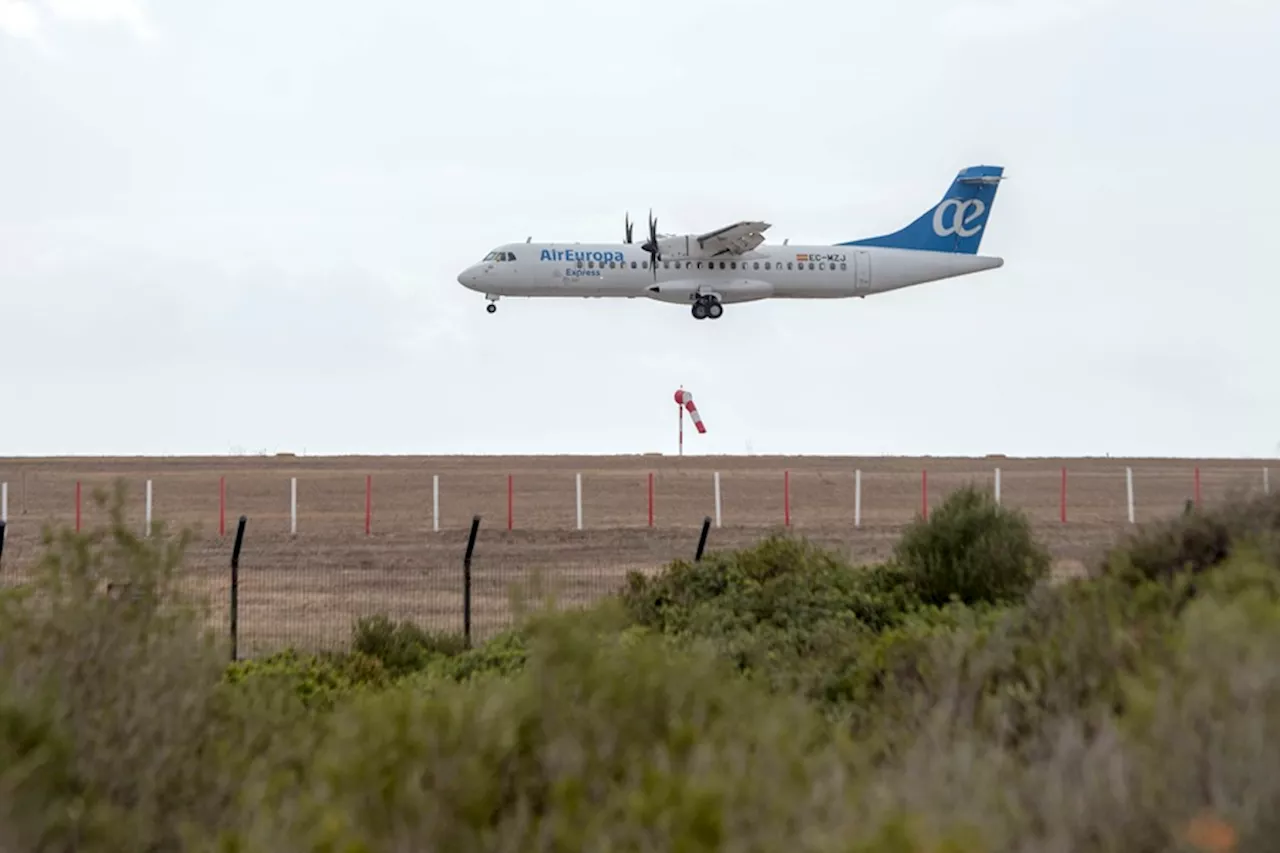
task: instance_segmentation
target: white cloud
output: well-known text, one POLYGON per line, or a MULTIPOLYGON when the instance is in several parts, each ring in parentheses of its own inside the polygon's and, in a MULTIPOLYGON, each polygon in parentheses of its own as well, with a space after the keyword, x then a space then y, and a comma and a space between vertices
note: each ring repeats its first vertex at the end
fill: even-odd
POLYGON ((40 0, 0 0, 0 33, 46 45, 45 16, 70 24, 123 25, 140 39, 152 39, 158 34, 140 0, 40 0))
POLYGON ((41 42, 41 21, 37 10, 34 4, 25 0, 0 0, 0 32, 12 36, 41 42))
POLYGON ((157 34, 140 0, 44 0, 46 6, 59 19, 76 23, 112 24, 118 23, 127 26, 140 38, 152 38, 157 34))

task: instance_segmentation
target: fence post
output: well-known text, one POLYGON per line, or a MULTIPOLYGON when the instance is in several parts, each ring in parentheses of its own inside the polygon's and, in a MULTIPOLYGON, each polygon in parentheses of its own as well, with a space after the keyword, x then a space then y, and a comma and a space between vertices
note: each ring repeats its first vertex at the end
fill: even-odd
POLYGON ((1131 466, 1126 468, 1127 496, 1128 520, 1131 525, 1135 522, 1135 510, 1134 493, 1133 474, 1131 466))
POLYGON ((714 496, 715 526, 719 529, 722 525, 722 504, 721 491, 720 472, 716 471, 713 476, 714 478, 714 496))
POLYGON ((242 515, 239 519, 231 560, 230 617, 231 661, 235 662, 238 658, 238 599, 239 565, 241 551, 247 521, 247 517, 242 515))
POLYGON ((655 476, 652 471, 648 473, 648 528, 654 528, 654 484, 655 476))
POLYGON ((784 526, 790 527, 791 523, 790 502, 790 473, 788 468, 784 472, 784 526))
POLYGON ((707 540, 712 520, 710 517, 705 517, 703 523, 699 540, 695 556, 695 562, 700 561, 704 553, 707 540))
POLYGON ((862 490, 862 478, 860 469, 856 469, 855 474, 855 519, 855 528, 860 528, 861 516, 862 490))
POLYGON ((291 536, 297 536, 297 478, 292 476, 291 481, 290 519, 290 530, 291 536))
POLYGON ((146 483, 145 514, 145 536, 150 537, 152 528, 153 488, 152 480, 148 479, 146 483))
POLYGON ((439 532, 440 528, 439 486, 439 474, 433 475, 433 528, 434 532, 439 532))
POLYGON ((583 528, 583 512, 582 489, 582 476, 580 472, 576 474, 576 520, 577 528, 580 532, 583 528))
POLYGON ((1060 501, 1060 519, 1061 523, 1067 523, 1067 469, 1064 465, 1061 470, 1060 501))
POLYGON ((994 477, 994 496, 996 504, 1000 506, 1001 500, 1001 471, 1000 467, 996 467, 994 477))
POLYGON ((464 583, 463 606, 464 635, 466 647, 471 648, 472 584, 471 563, 481 519, 481 515, 474 515, 464 557, 463 576, 464 583))
POLYGON ((0 566, 2 566, 2 562, 5 536, 7 525, 7 520, 0 520, 0 566))

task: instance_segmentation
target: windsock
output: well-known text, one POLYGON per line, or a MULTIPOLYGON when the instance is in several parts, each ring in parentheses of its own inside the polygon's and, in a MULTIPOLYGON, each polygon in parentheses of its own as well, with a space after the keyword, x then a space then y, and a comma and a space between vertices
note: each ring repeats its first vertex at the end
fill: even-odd
POLYGON ((682 406, 688 411, 697 431, 701 434, 705 434, 706 429, 698 412, 695 406, 690 392, 683 390, 678 390, 675 394, 675 400, 677 404, 682 406))

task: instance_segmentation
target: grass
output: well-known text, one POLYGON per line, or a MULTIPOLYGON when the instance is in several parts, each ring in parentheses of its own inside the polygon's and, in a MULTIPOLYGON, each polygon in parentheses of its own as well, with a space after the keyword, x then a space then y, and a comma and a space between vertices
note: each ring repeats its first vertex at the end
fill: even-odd
POLYGON ((221 640, 207 634, 205 615, 180 595, 184 536, 138 537, 123 520, 118 499, 106 524, 83 534, 50 530, 29 583, 0 592, 0 849, 102 851, 630 850, 739 851, 1251 850, 1268 847, 1280 827, 1280 573, 1280 497, 1245 500, 1153 524, 1124 539, 1085 578, 1055 584, 1024 518, 966 487, 905 532, 891 561, 857 568, 799 538, 779 537, 630 580, 614 599, 578 613, 531 612, 518 627, 470 650, 458 639, 380 617, 354 624, 348 650, 321 656, 290 651, 228 666, 221 640))

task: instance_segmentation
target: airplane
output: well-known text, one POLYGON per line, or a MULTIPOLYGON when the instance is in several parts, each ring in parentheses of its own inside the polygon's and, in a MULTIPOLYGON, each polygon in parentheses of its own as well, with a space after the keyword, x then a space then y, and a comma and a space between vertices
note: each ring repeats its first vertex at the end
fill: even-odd
POLYGON ((725 305, 771 299, 835 299, 867 296, 1004 266, 1003 258, 977 254, 1005 168, 978 164, 959 171, 941 201, 903 228, 890 234, 827 245, 764 245, 767 221, 743 221, 702 234, 662 235, 650 210, 648 240, 637 248, 632 240, 632 222, 626 216, 623 243, 523 242, 500 245, 457 275, 460 285, 485 295, 489 314, 496 312, 498 298, 645 298, 673 304, 689 304, 694 319, 720 319, 725 305))

